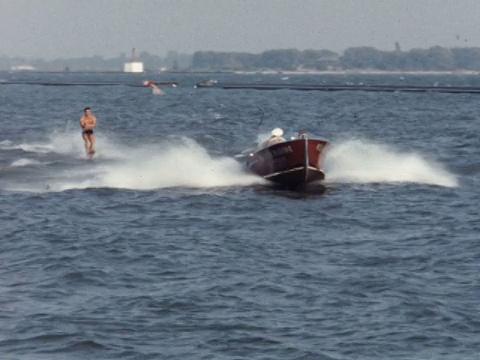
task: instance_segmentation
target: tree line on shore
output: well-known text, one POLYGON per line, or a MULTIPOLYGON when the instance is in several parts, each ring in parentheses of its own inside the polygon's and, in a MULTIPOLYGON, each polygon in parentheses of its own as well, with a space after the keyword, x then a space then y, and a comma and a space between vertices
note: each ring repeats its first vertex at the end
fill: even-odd
POLYGON ((315 70, 319 71, 332 70, 351 70, 356 69, 390 71, 440 71, 469 70, 480 71, 480 48, 445 48, 436 46, 428 49, 413 49, 409 51, 381 51, 371 47, 355 47, 349 48, 341 55, 329 50, 306 50, 302 51, 294 49, 266 51, 260 54, 200 51, 193 54, 192 63, 192 69, 239 70, 249 71, 259 69, 286 70, 290 71, 301 70, 315 70))
MULTIPOLYGON (((266 70, 285 71, 366 70, 393 71, 446 71, 465 70, 480 71, 480 48, 475 47, 467 48, 445 48, 437 46, 426 49, 414 49, 407 51, 401 51, 397 43, 396 51, 382 51, 372 47, 352 47, 347 49, 341 54, 328 50, 308 50, 288 49, 268 50, 261 53, 198 51, 192 55, 182 54, 172 51, 164 58, 144 52, 140 53, 138 60, 143 62, 145 69, 153 71, 165 70, 182 71, 251 71, 266 70)), ((116 58, 106 59, 100 56, 96 56, 77 59, 35 60, 30 60, 19 58, 0 57, 0 69, 8 70, 16 66, 28 65, 38 70, 53 71, 86 71, 122 71, 124 62, 132 61, 123 54, 116 58)))

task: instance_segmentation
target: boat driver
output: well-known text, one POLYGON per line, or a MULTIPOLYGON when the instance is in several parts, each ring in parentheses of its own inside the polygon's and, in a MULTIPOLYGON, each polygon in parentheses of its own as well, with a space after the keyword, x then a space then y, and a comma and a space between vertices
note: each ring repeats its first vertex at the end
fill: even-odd
POLYGON ((265 147, 270 146, 277 143, 284 142, 285 140, 284 136, 283 138, 284 133, 282 129, 280 128, 276 128, 271 131, 271 135, 269 139, 262 145, 265 147))

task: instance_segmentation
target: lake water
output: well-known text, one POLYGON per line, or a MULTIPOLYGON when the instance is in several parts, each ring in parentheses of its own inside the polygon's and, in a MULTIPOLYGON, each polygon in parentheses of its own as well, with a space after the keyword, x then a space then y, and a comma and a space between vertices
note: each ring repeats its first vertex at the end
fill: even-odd
MULTIPOLYGON (((354 83, 480 86, 479 76, 349 75, 302 75, 154 74, 148 80, 179 82, 180 88, 164 88, 165 96, 154 96, 148 88, 125 86, 45 86, 26 84, 0 84, 0 240, 0 359, 477 359, 480 349, 480 215, 480 94, 292 91, 194 89, 197 81, 212 79, 234 82, 354 83), (267 137, 273 127, 281 127, 289 137, 300 130, 329 139, 331 145, 327 155, 325 188, 316 185, 300 192, 280 190, 243 171, 241 152, 267 137), (79 120, 88 105, 97 117, 97 155, 93 161, 85 160, 79 120)), ((0 74, 0 79, 142 82, 143 76, 120 74, 0 74)))

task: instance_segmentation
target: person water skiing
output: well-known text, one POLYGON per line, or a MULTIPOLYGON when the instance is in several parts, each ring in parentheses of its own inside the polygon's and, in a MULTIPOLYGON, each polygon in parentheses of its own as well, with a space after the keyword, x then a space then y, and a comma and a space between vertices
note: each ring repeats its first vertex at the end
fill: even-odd
POLYGON ((84 116, 82 116, 80 120, 80 124, 82 128, 82 137, 84 141, 85 148, 86 154, 90 159, 95 152, 95 146, 96 138, 93 129, 97 126, 97 121, 96 117, 92 114, 90 106, 84 109, 84 116))
POLYGON ((144 80, 143 83, 143 85, 147 87, 152 88, 152 93, 156 95, 162 95, 165 93, 160 89, 158 88, 154 82, 146 80, 144 80))

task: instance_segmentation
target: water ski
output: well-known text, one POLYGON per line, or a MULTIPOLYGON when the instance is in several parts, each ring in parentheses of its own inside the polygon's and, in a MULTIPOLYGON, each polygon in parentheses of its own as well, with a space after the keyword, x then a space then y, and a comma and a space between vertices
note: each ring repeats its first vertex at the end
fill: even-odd
POLYGON ((91 158, 92 160, 95 153, 95 150, 91 150, 93 151, 89 151, 87 154, 87 159, 91 160, 91 158))

